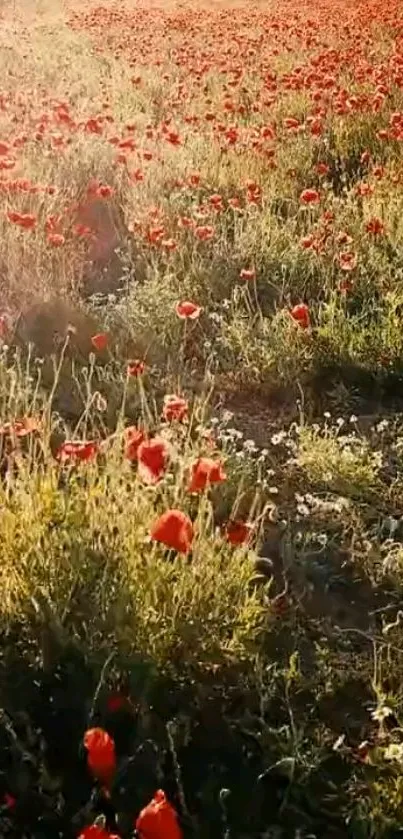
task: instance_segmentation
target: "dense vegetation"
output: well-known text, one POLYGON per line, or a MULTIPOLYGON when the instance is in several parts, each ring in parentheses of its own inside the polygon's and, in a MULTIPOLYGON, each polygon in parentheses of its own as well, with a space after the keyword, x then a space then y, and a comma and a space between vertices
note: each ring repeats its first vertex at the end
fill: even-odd
POLYGON ((178 839, 182 837, 394 837, 402 826, 403 702, 403 290, 403 13, 398 1, 354 3, 328 0, 319 7, 292 0, 284 3, 84 4, 35 2, 3 6, 1 19, 0 160, 1 289, 0 338, 0 835, 6 837, 108 839, 178 839))

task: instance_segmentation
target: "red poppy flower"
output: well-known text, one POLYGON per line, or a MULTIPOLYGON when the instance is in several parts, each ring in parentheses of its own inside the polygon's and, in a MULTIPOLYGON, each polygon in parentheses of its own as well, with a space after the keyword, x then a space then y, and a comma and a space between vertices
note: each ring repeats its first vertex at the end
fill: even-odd
POLYGON ((139 835, 139 839, 183 839, 183 834, 178 822, 177 814, 175 810, 167 799, 165 794, 162 790, 158 790, 151 801, 140 813, 135 824, 135 828, 139 835))
POLYGON ((116 834, 111 834, 108 830, 101 826, 94 824, 84 828, 80 834, 79 833, 78 839, 120 839, 116 834))
POLYGON ((129 361, 127 365, 127 375, 130 377, 139 377, 143 375, 145 371, 145 366, 146 366, 144 361, 138 359, 134 359, 129 361))
POLYGON ((145 435, 143 431, 134 426, 126 428, 125 433, 125 445, 124 454, 127 459, 131 461, 137 461, 138 457, 138 452, 139 446, 145 441, 145 435))
POLYGON ((352 290, 354 286, 352 281, 349 277, 344 277, 339 281, 338 285, 338 289, 342 294, 346 294, 352 290))
POLYGON ((385 231, 385 226, 381 219, 377 217, 373 217, 367 222, 365 228, 367 232, 372 234, 376 236, 377 235, 382 235, 385 231))
POLYGON ((180 553, 186 554, 191 550, 193 539, 193 526, 189 517, 181 511, 177 509, 169 509, 159 517, 152 527, 150 534, 152 540, 160 542, 180 553))
POLYGON ((37 221, 36 216, 32 214, 25 214, 13 211, 7 211, 7 217, 10 222, 15 224, 19 226, 24 229, 31 229, 35 228, 37 221))
POLYGON ((96 350, 101 351, 105 350, 108 344, 108 335, 105 333, 97 333, 91 337, 91 342, 93 346, 96 350))
POLYGON ((0 806, 1 804, 4 806, 10 811, 11 811, 15 808, 17 801, 17 799, 11 794, 5 791, 2 801, 0 801, 0 806))
POLYGON ((249 281, 254 280, 256 276, 256 272, 255 269, 245 269, 245 268, 240 270, 240 278, 249 281))
POLYGON ((320 199, 320 195, 318 191, 309 187, 308 189, 303 190, 300 196, 300 201, 305 204, 319 203, 320 199))
POLYGON ((229 543, 235 546, 246 544, 250 541, 253 531, 253 526, 243 521, 229 521, 225 527, 225 537, 229 543))
POLYGON ((314 245, 315 239, 313 235, 309 234, 301 238, 300 243, 301 247, 305 249, 310 249, 314 245))
POLYGON ((116 769, 116 763, 115 744, 113 738, 102 728, 96 727, 86 731, 84 737, 84 745, 87 750, 87 766, 93 777, 107 787, 111 785, 116 769))
POLYGON ((50 244, 54 247, 59 247, 65 244, 65 239, 64 235, 56 232, 50 232, 47 236, 47 240, 49 244, 50 244))
POLYGON ((301 328, 305 329, 309 328, 311 324, 310 319, 310 313, 309 308, 306 303, 295 304, 290 313, 292 318, 301 328))
POLYGON ((94 192, 95 195, 100 198, 108 198, 112 196, 114 192, 113 188, 111 186, 105 185, 99 185, 97 189, 94 192))
POLYGON ((191 478, 188 490, 191 493, 204 491, 209 486, 224 481, 226 478, 221 462, 207 457, 201 457, 191 466, 191 478))
POLYGON ((189 184, 192 186, 197 187, 200 183, 201 177, 200 173, 196 172, 189 174, 189 184))
POLYGON ((195 227, 194 232, 197 238, 202 241, 208 241, 214 238, 215 232, 214 227, 207 225, 200 225, 195 227))
POLYGON ((62 463, 69 462, 86 462, 94 459, 99 451, 99 446, 97 442, 93 441, 65 441, 59 448, 56 455, 58 460, 62 463))
POLYGON ((197 319, 200 315, 202 310, 201 307, 190 301, 183 301, 177 303, 175 307, 176 315, 181 319, 189 319, 193 320, 197 319))
POLYGON ((188 403, 184 398, 173 394, 168 394, 164 396, 164 403, 162 413, 163 419, 167 421, 182 421, 187 419, 188 415, 188 403))
POLYGON ((115 713, 123 709, 127 709, 129 706, 129 702, 128 698, 124 695, 119 693, 116 693, 109 696, 106 703, 108 712, 111 713, 115 713))
POLYGON ((137 450, 137 457, 140 477, 147 483, 157 483, 161 478, 165 472, 169 451, 167 443, 163 438, 156 437, 149 440, 144 440, 139 446, 137 450))
POLYGON ((370 195, 372 195, 374 191, 374 187, 371 185, 364 182, 360 182, 362 183, 357 184, 355 190, 357 194, 363 197, 370 195))
POLYGON ((73 231, 76 236, 83 237, 88 237, 92 235, 93 231, 91 227, 81 224, 77 224, 73 226, 73 231))
POLYGON ((339 264, 341 269, 345 271, 350 271, 354 270, 357 265, 357 257, 355 253, 351 252, 342 252, 339 256, 339 264))
POLYGON ((284 127, 290 130, 296 130, 300 128, 300 121, 296 118, 290 117, 286 117, 284 120, 284 127))

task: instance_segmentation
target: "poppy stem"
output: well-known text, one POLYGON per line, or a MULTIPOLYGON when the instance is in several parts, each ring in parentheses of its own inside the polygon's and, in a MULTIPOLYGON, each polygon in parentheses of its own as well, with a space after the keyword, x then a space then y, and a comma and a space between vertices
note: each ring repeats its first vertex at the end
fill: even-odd
POLYGON ((181 805, 182 815, 184 815, 191 820, 191 816, 187 807, 181 773, 180 765, 178 759, 177 753, 173 736, 175 724, 174 720, 169 720, 166 725, 169 747, 173 762, 175 778, 177 786, 179 800, 181 805))
POLYGON ((98 683, 95 690, 91 706, 88 717, 89 725, 92 722, 94 715, 99 695, 105 680, 105 677, 110 664, 115 656, 115 651, 112 651, 106 659, 102 667, 98 683))

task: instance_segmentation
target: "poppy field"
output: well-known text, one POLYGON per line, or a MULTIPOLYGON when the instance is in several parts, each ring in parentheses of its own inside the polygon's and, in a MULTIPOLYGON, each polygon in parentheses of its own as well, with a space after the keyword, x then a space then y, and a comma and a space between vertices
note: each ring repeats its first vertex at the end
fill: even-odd
POLYGON ((399 0, 325 0, 319 5, 302 0, 104 1, 16 0, 0 8, 0 688, 0 839, 69 839, 375 839, 400 835, 403 824, 403 11, 399 0))

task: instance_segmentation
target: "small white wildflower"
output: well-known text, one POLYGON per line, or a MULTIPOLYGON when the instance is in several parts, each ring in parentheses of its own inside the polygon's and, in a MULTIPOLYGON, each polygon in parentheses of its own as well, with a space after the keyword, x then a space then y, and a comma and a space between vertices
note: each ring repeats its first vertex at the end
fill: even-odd
POLYGON ((243 446, 245 450, 249 452, 253 452, 257 450, 257 448, 254 440, 250 439, 248 439, 244 441, 243 446))
POLYGON ((271 443, 275 446, 279 445, 280 444, 286 439, 287 435, 288 434, 284 431, 280 431, 272 436, 271 439, 271 443))
POLYGON ((377 722, 382 723, 390 716, 393 714, 392 709, 386 705, 380 704, 371 714, 372 718, 377 722))

